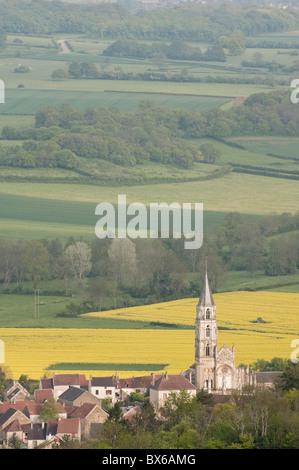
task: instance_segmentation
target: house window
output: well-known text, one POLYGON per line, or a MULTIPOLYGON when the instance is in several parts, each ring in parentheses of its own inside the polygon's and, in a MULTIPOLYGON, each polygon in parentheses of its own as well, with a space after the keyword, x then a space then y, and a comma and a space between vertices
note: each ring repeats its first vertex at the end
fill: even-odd
POLYGON ((106 395, 112 395, 112 391, 110 390, 106 390, 106 395))
POLYGON ((162 397, 163 395, 163 399, 167 399, 167 393, 163 393, 162 397))
POLYGON ((206 319, 210 319, 210 309, 207 309, 206 312, 206 319))
POLYGON ((210 346, 208 343, 206 346, 206 356, 210 356, 210 346))
POLYGON ((210 337, 210 329, 209 324, 206 328, 206 337, 210 337))
POLYGON ((95 392, 96 395, 99 395, 99 391, 98 388, 95 392))

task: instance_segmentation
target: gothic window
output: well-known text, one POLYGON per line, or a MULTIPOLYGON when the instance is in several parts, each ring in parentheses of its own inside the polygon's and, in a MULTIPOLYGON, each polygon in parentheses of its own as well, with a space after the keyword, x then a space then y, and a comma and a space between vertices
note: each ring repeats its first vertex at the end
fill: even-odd
POLYGON ((206 337, 210 337, 210 329, 209 324, 206 328, 206 337))
POLYGON ((208 343, 206 346, 206 356, 210 356, 210 346, 208 343))
POLYGON ((210 313, 211 313, 209 308, 208 310, 207 308, 206 313, 206 319, 210 319, 210 313))

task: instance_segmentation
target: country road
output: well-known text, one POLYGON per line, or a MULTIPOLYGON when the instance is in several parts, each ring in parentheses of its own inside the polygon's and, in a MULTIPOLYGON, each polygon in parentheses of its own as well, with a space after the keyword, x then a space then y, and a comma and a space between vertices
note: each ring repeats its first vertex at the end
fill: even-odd
POLYGON ((59 54, 60 53, 66 54, 71 52, 65 41, 67 40, 60 39, 62 40, 57 40, 57 44, 60 46, 60 50, 59 54))

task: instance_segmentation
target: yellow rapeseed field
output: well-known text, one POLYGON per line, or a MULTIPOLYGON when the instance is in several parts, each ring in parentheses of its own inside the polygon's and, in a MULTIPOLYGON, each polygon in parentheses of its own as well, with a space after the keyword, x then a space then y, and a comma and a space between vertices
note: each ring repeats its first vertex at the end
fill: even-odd
MULTIPOLYGON (((171 373, 179 373, 194 363, 194 330, 171 329, 167 330, 155 329, 150 330, 132 329, 121 330, 117 329, 73 329, 1 328, 0 337, 5 346, 5 364, 10 370, 13 378, 17 379, 23 373, 34 379, 51 374, 46 368, 51 364, 64 363, 167 364, 164 369, 171 373)), ((260 358, 268 360, 274 357, 290 358, 292 341, 299 338, 299 294, 264 292, 232 292, 213 295, 217 309, 218 333, 218 349, 224 344, 230 346, 235 345, 236 364, 249 364, 260 358), (261 317, 266 323, 256 323, 257 317, 261 317)), ((90 313, 85 315, 115 318, 132 319, 194 325, 197 299, 185 299, 177 301, 111 311, 90 313)), ((116 369, 107 371, 89 370, 79 371, 88 375, 107 376, 118 372, 121 377, 148 375, 152 372, 147 370, 121 371, 116 369)), ((75 372, 70 369, 64 372, 75 372)))

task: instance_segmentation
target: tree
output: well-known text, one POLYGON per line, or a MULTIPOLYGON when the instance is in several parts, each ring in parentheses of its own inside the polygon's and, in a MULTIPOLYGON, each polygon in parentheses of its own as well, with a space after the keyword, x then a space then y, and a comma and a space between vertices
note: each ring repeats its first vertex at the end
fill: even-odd
POLYGON ((160 69, 164 68, 166 63, 167 59, 166 55, 161 51, 153 54, 152 59, 153 64, 159 68, 160 69))
POLYGON ((206 143, 201 145, 199 149, 203 156, 204 162, 206 163, 213 164, 220 158, 221 154, 220 150, 217 149, 213 144, 209 143, 206 143))
POLYGON ((108 250, 108 255, 110 260, 114 278, 120 288, 125 287, 132 285, 136 275, 137 264, 136 253, 136 248, 134 243, 128 238, 114 238, 108 250))
POLYGON ((160 422, 157 416, 156 412, 152 403, 147 400, 148 401, 145 401, 142 407, 142 413, 136 416, 135 428, 141 429, 144 431, 148 431, 154 433, 156 433, 161 423, 160 422))
POLYGON ((223 47, 228 49, 230 54, 233 55, 239 55, 244 53, 246 49, 245 42, 245 38, 244 34, 240 31, 234 31, 234 32, 226 36, 221 36, 219 39, 219 44, 223 47))
POLYGON ((201 259, 197 267, 197 271, 199 274, 201 280, 202 280, 202 276, 205 271, 206 259, 207 257, 208 264, 208 268, 209 280, 212 291, 216 291, 220 283, 223 282, 226 270, 224 263, 221 257, 208 250, 201 253, 201 259))
POLYGON ((97 304, 100 312, 102 310, 103 304, 105 299, 110 295, 111 295, 111 284, 107 281, 103 279, 99 279, 90 283, 88 287, 88 294, 97 304))
POLYGON ((6 46, 5 42, 6 42, 7 35, 3 27, 2 20, 0 20, 0 50, 4 49, 6 46))
POLYGON ((155 437, 154 442, 155 448, 178 449, 198 449, 200 444, 200 437, 189 421, 187 420, 181 420, 179 424, 175 425, 172 429, 167 432, 163 430, 160 430, 155 437))
POLYGON ((23 442, 17 437, 16 433, 12 433, 14 434, 9 438, 8 443, 8 447, 14 449, 21 449, 22 445, 23 447, 23 442))
POLYGON ((267 275, 274 276, 292 274, 294 274, 296 270, 296 263, 298 259, 298 246, 295 238, 291 237, 282 236, 277 239, 273 239, 270 244, 269 252, 265 262, 266 266, 265 271, 267 275))
POLYGON ((240 224, 236 229, 237 235, 239 242, 235 247, 232 254, 235 259, 234 262, 239 262, 239 266, 244 268, 251 272, 253 278, 254 277, 256 270, 264 268, 265 241, 261 234, 261 230, 257 222, 249 220, 240 224))
POLYGON ((63 253, 61 256, 52 260, 51 269, 51 270, 53 274, 56 279, 63 279, 64 281, 64 289, 66 296, 68 293, 68 282, 73 273, 71 260, 69 256, 67 254, 63 253))
POLYGON ((170 393, 160 409, 161 416, 167 420, 166 429, 171 429, 175 425, 179 424, 183 419, 190 417, 194 414, 196 409, 201 406, 196 397, 192 396, 186 390, 182 390, 178 393, 172 392, 170 393))
POLYGON ((68 72, 63 69, 55 69, 51 75, 51 78, 54 80, 64 80, 68 78, 68 72))
POLYGON ((38 241, 28 241, 24 246, 24 250, 22 254, 22 258, 24 263, 25 269, 25 277, 29 280, 33 282, 34 289, 36 289, 39 282, 41 280, 47 276, 49 272, 49 257, 47 249, 43 246, 42 242, 38 241))
POLYGON ((288 365, 282 373, 279 379, 278 383, 278 387, 283 390, 288 391, 292 389, 296 389, 299 390, 299 363, 294 363, 290 361, 289 361, 288 365))
POLYGON ((14 69, 14 72, 17 73, 29 73, 30 71, 30 67, 25 65, 20 65, 14 69))
POLYGON ((91 251, 87 243, 79 241, 72 245, 70 245, 66 248, 65 253, 69 260, 71 269, 73 275, 76 280, 78 286, 81 290, 84 286, 85 280, 85 276, 90 272, 91 268, 91 251))
POLYGON ((122 414, 121 403, 117 401, 114 405, 114 406, 110 408, 108 413, 109 413, 108 419, 116 422, 120 422, 122 418, 122 414))
POLYGON ((8 386, 8 378, 6 374, 5 368, 2 366, 0 366, 0 399, 3 399, 3 395, 4 391, 8 386))
POLYGON ((49 419, 57 419, 59 414, 58 406, 54 397, 50 397, 45 403, 40 414, 40 418, 45 422, 49 419))

